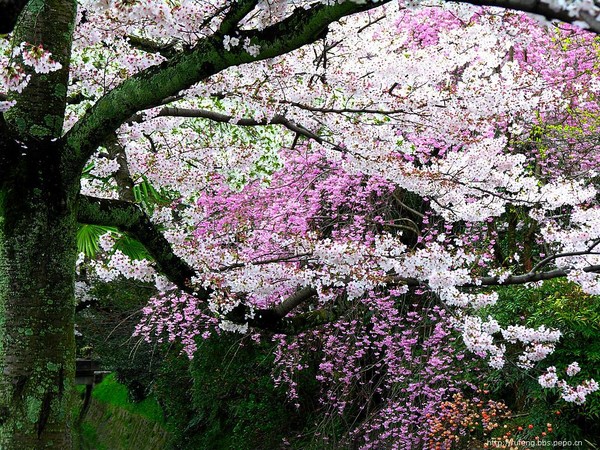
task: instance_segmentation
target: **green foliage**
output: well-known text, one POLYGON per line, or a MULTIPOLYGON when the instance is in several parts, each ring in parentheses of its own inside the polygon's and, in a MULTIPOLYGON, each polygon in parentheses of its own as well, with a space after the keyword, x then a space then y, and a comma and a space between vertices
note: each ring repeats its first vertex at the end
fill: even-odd
POLYGON ((79 443, 78 448, 83 449, 108 450, 106 446, 99 442, 98 443, 99 439, 97 430, 92 423, 85 422, 80 426, 78 438, 79 443))
POLYGON ((113 252, 117 250, 121 251, 124 254, 132 259, 136 260, 143 259, 147 259, 152 260, 150 255, 144 246, 141 242, 137 240, 132 238, 125 234, 120 234, 113 247, 113 252))
POLYGON ((99 238, 108 232, 116 232, 117 228, 88 224, 81 224, 77 232, 77 245, 78 251, 84 253, 86 257, 93 258, 99 249, 99 238))
POLYGON ((145 417, 153 422, 164 424, 164 418, 162 410, 156 400, 152 397, 148 397, 141 402, 131 402, 127 387, 117 381, 115 375, 111 374, 104 378, 102 382, 94 388, 92 395, 95 399, 118 407, 141 416, 145 417))
POLYGON ((193 441, 197 423, 193 406, 192 392, 193 380, 189 370, 190 362, 188 358, 181 353, 179 348, 171 348, 164 351, 163 363, 157 367, 153 375, 152 386, 152 391, 161 406, 168 421, 168 427, 174 437, 173 442, 173 448, 193 448, 193 441))
MULTIPOLYGON (((251 449, 255 450, 280 448, 283 438, 292 438, 309 427, 316 413, 316 386, 313 374, 307 373, 305 378, 298 380, 301 397, 299 409, 289 403, 284 387, 275 387, 271 375, 273 359, 272 348, 266 344, 258 344, 245 337, 240 343, 240 335, 223 333, 207 340, 199 340, 199 348, 193 361, 189 360, 177 345, 144 343, 130 337, 139 316, 137 313, 152 293, 150 286, 121 281, 96 284, 91 292, 98 304, 79 313, 78 330, 83 334, 77 343, 92 357, 101 361, 102 367, 115 373, 94 390, 94 398, 165 424, 173 437, 171 448, 185 450, 251 449)), ((295 448, 308 448, 302 445, 295 448)))
POLYGON ((77 327, 81 335, 77 339, 79 354, 99 361, 103 370, 108 370, 114 372, 93 390, 93 403, 87 417, 101 417, 101 422, 86 420, 81 426, 79 431, 82 450, 98 450, 102 448, 119 449, 131 448, 120 442, 134 437, 125 431, 127 427, 121 420, 131 420, 152 428, 149 433, 157 431, 151 424, 157 424, 160 430, 167 428, 163 410, 151 392, 155 368, 162 364, 162 354, 155 351, 149 344, 139 342, 130 337, 139 318, 139 311, 155 291, 152 285, 122 280, 108 283, 96 283, 90 293, 98 302, 79 312, 77 316, 77 327), (146 419, 136 419, 132 416, 139 416, 146 419), (103 405, 99 411, 93 411, 103 405))
POLYGON ((99 241, 100 237, 107 233, 114 233, 117 237, 116 241, 111 252, 118 250, 133 259, 152 259, 144 246, 138 241, 130 237, 125 234, 119 233, 117 228, 113 227, 88 224, 81 224, 77 232, 77 245, 78 251, 84 253, 86 257, 93 258, 99 250, 99 241))
POLYGON ((151 210, 154 205, 162 205, 169 204, 176 198, 175 194, 163 189, 156 189, 151 183, 146 176, 142 175, 133 188, 134 197, 136 202, 142 204, 151 210))
POLYGON ((306 425, 311 415, 302 406, 298 409, 287 401, 285 389, 274 386, 271 376, 272 350, 267 344, 258 344, 246 338, 241 340, 239 335, 222 334, 208 340, 202 341, 193 361, 189 362, 187 373, 183 370, 185 365, 182 360, 171 355, 161 369, 154 386, 154 390, 164 408, 177 436, 173 446, 178 449, 201 450, 244 450, 248 449, 267 450, 281 447, 284 438, 298 434, 306 425))
POLYGON ((115 372, 118 381, 127 386, 132 400, 143 400, 148 393, 148 386, 152 383, 154 366, 159 364, 163 356, 147 344, 131 338, 133 331, 140 317, 140 310, 155 292, 153 285, 137 282, 120 280, 108 283, 96 283, 89 294, 99 302, 92 308, 86 308, 77 315, 77 326, 82 335, 78 340, 78 346, 83 356, 89 356, 100 361, 103 369, 115 372))
POLYGON ((117 382, 114 376, 110 375, 93 389, 91 406, 84 420, 77 427, 77 450, 131 450, 135 449, 160 450, 164 449, 169 439, 169 434, 165 428, 162 410, 152 396, 141 402, 133 402, 129 399, 127 388, 123 385, 117 382))
MULTIPOLYGON (((598 297, 587 295, 575 284, 563 279, 544 282, 540 288, 514 287, 503 287, 498 290, 500 297, 497 305, 482 312, 486 316, 491 313, 503 325, 514 323, 516 318, 521 324, 531 327, 545 326, 560 329, 563 335, 556 347, 556 351, 545 360, 543 366, 554 365, 560 376, 565 377, 565 369, 572 361, 577 361, 583 370, 574 378, 566 377, 571 384, 576 384, 582 380, 592 378, 600 381, 600 302, 598 297)), ((555 432, 554 439, 585 440, 600 445, 600 397, 597 393, 590 395, 583 406, 567 403, 560 399, 558 390, 541 388, 536 377, 515 368, 492 373, 489 380, 495 388, 496 395, 504 400, 515 413, 525 414, 523 421, 533 423, 553 423, 555 432)))

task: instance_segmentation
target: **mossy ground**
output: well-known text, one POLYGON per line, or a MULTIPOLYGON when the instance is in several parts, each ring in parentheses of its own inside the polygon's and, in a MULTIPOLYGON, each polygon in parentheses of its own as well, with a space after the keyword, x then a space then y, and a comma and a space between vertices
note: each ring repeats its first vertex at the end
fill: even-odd
POLYGON ((140 402, 131 402, 127 388, 116 381, 114 375, 109 375, 98 385, 94 389, 92 393, 92 401, 88 413, 78 429, 78 450, 128 450, 132 449, 161 450, 165 447, 169 437, 164 420, 162 410, 154 398, 150 396, 140 402))

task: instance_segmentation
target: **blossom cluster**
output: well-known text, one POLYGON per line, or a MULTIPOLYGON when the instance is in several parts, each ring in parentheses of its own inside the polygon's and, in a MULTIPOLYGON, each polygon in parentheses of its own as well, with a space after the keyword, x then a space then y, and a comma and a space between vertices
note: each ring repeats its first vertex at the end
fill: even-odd
MULTIPOLYGON (((312 364, 317 364, 319 369, 318 380, 322 386, 322 400, 332 421, 341 416, 348 420, 354 420, 353 414, 360 415, 366 414, 369 418, 346 439, 361 442, 361 448, 368 449, 384 448, 398 449, 423 447, 430 429, 422 426, 429 418, 438 417, 439 405, 461 391, 473 392, 473 386, 462 377, 460 368, 473 363, 472 358, 452 346, 456 337, 451 331, 446 312, 438 307, 422 309, 417 303, 400 312, 395 298, 373 294, 362 304, 374 313, 369 324, 361 324, 359 320, 347 318, 319 331, 315 330, 303 334, 293 341, 283 336, 275 337, 279 345, 276 354, 277 374, 275 381, 287 385, 290 397, 296 395, 297 379, 300 373, 312 364), (351 407, 357 397, 363 399, 358 411, 353 411, 351 407), (319 355, 319 360, 311 363, 309 355, 319 355), (380 406, 375 405, 377 397, 385 399, 380 406), (376 407, 377 414, 367 414, 376 407)), ((318 436, 327 428, 326 419, 322 430, 317 431, 318 436)))
MULTIPOLYGON (((584 380, 576 386, 571 386, 563 379, 559 379, 556 367, 550 365, 545 373, 540 376, 538 380, 540 385, 545 388, 558 388, 562 399, 569 402, 581 405, 585 402, 587 395, 599 390, 600 386, 594 379, 584 380)), ((579 373, 580 368, 577 362, 573 362, 566 369, 566 375, 572 377, 579 373)))
MULTIPOLYGON (((133 183, 148 183, 174 198, 147 209, 173 247, 173 252, 198 272, 192 282, 216 291, 204 304, 157 279, 159 293, 147 307, 136 333, 146 339, 180 340, 190 358, 197 347, 196 339, 212 330, 248 332, 247 324, 220 320, 242 301, 251 310, 277 307, 303 286, 317 293, 289 313, 288 318, 332 317, 320 327, 291 336, 276 335, 277 381, 288 385, 293 400, 298 375, 312 364, 317 366, 323 402, 334 415, 349 414, 356 391, 365 399, 384 398, 378 406, 365 401, 361 414, 372 417, 358 430, 365 448, 414 447, 424 438, 417 424, 466 384, 454 377, 458 364, 476 353, 494 368, 500 370, 519 347, 516 363, 524 368, 541 367, 561 336, 558 330, 501 325, 480 312, 496 303, 498 295, 482 287, 554 269, 597 294, 600 279, 590 268, 600 264, 593 245, 600 239, 600 221, 595 170, 600 170, 600 156, 596 149, 599 84, 594 38, 572 27, 546 29, 524 15, 456 5, 407 10, 396 2, 330 25, 325 41, 276 58, 229 68, 180 93, 169 106, 196 110, 199 118, 165 117, 157 106, 118 129, 118 143, 124 150, 133 183), (453 336, 457 325, 468 354, 447 343, 453 336), (425 300, 436 303, 437 309, 413 305, 425 300)), ((211 35, 225 15, 223 1, 133 2, 83 0, 73 70, 70 94, 83 96, 83 102, 68 107, 68 128, 107 91, 211 35)), ((260 55, 260 48, 242 38, 244 29, 263 28, 314 2, 263 2, 242 21, 242 29, 218 37, 224 54, 260 55)), ((122 275, 150 282, 156 278, 149 263, 129 260, 105 238, 95 268, 105 281, 122 275)), ((116 163, 97 156, 92 181, 83 183, 84 192, 117 198, 116 163)), ((560 387, 564 399, 577 402, 596 389, 592 380, 573 388, 548 373, 539 378, 541 385, 560 387)), ((569 366, 567 374, 576 374, 578 366, 569 366)))
MULTIPOLYGON (((60 63, 52 59, 51 53, 44 49, 42 45, 37 46, 24 42, 17 46, 11 47, 7 41, 0 40, 0 92, 11 92, 21 93, 25 88, 30 80, 32 72, 44 74, 58 70, 63 66, 60 63)), ((15 101, 0 101, 0 112, 4 112, 14 105, 15 101)))

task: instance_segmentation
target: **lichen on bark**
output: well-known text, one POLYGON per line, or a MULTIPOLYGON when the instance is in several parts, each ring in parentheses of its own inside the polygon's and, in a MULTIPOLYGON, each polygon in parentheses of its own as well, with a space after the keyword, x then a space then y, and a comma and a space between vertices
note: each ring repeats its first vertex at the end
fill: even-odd
POLYGON ((21 183, 17 185, 4 184, 0 198, 0 314, 4 320, 0 325, 0 342, 3 350, 0 354, 0 417, 0 448, 15 449, 65 449, 70 447, 68 416, 71 389, 69 387, 74 375, 74 282, 76 217, 74 212, 58 208, 47 198, 56 194, 49 189, 47 180, 35 180, 15 176, 21 183))
POLYGON ((42 45, 45 51, 50 52, 53 60, 61 64, 61 68, 46 74, 41 74, 24 65, 32 78, 22 93, 12 92, 8 97, 17 103, 3 115, 9 127, 21 137, 31 136, 39 139, 60 137, 63 125, 71 54, 72 35, 75 22, 77 4, 76 0, 31 0, 26 5, 15 28, 12 39, 13 46, 24 44, 36 46, 42 45))

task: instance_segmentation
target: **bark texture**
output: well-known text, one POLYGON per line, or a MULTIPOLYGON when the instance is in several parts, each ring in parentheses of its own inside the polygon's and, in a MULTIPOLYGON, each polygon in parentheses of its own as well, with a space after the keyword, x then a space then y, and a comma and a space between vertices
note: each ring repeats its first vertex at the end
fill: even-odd
POLYGON ((17 19, 27 2, 27 0, 0 0, 0 10, 3 12, 0 16, 0 34, 4 34, 8 33, 12 31, 17 21, 17 19))
POLYGON ((45 145, 28 149, 21 163, 16 163, 0 188, 0 369, 0 448, 20 450, 55 449, 69 449, 71 445, 69 429, 69 407, 75 359, 74 330, 74 270, 76 255, 76 217, 72 199, 76 194, 76 188, 69 194, 60 181, 60 171, 50 169, 56 162, 51 161, 54 150, 45 145))
POLYGON ((46 74, 31 73, 31 81, 21 94, 10 93, 9 98, 16 100, 16 105, 4 114, 0 132, 0 450, 71 449, 70 424, 70 401, 75 368, 74 317, 74 285, 76 250, 76 198, 79 183, 65 184, 64 154, 56 139, 61 136, 65 110, 72 36, 76 12, 76 0, 29 0, 20 16, 13 33, 14 46, 26 42, 51 52, 53 59, 61 63, 62 69, 46 74))
POLYGON ((5 119, 14 134, 41 140, 48 137, 58 138, 62 133, 69 75, 72 39, 75 22, 77 4, 75 0, 30 0, 20 17, 13 35, 13 45, 17 46, 24 42, 34 46, 40 46, 51 53, 52 59, 60 63, 62 68, 46 74, 36 73, 31 68, 27 69, 31 76, 30 81, 22 93, 10 92, 9 98, 16 101, 16 105, 4 114, 5 119))

